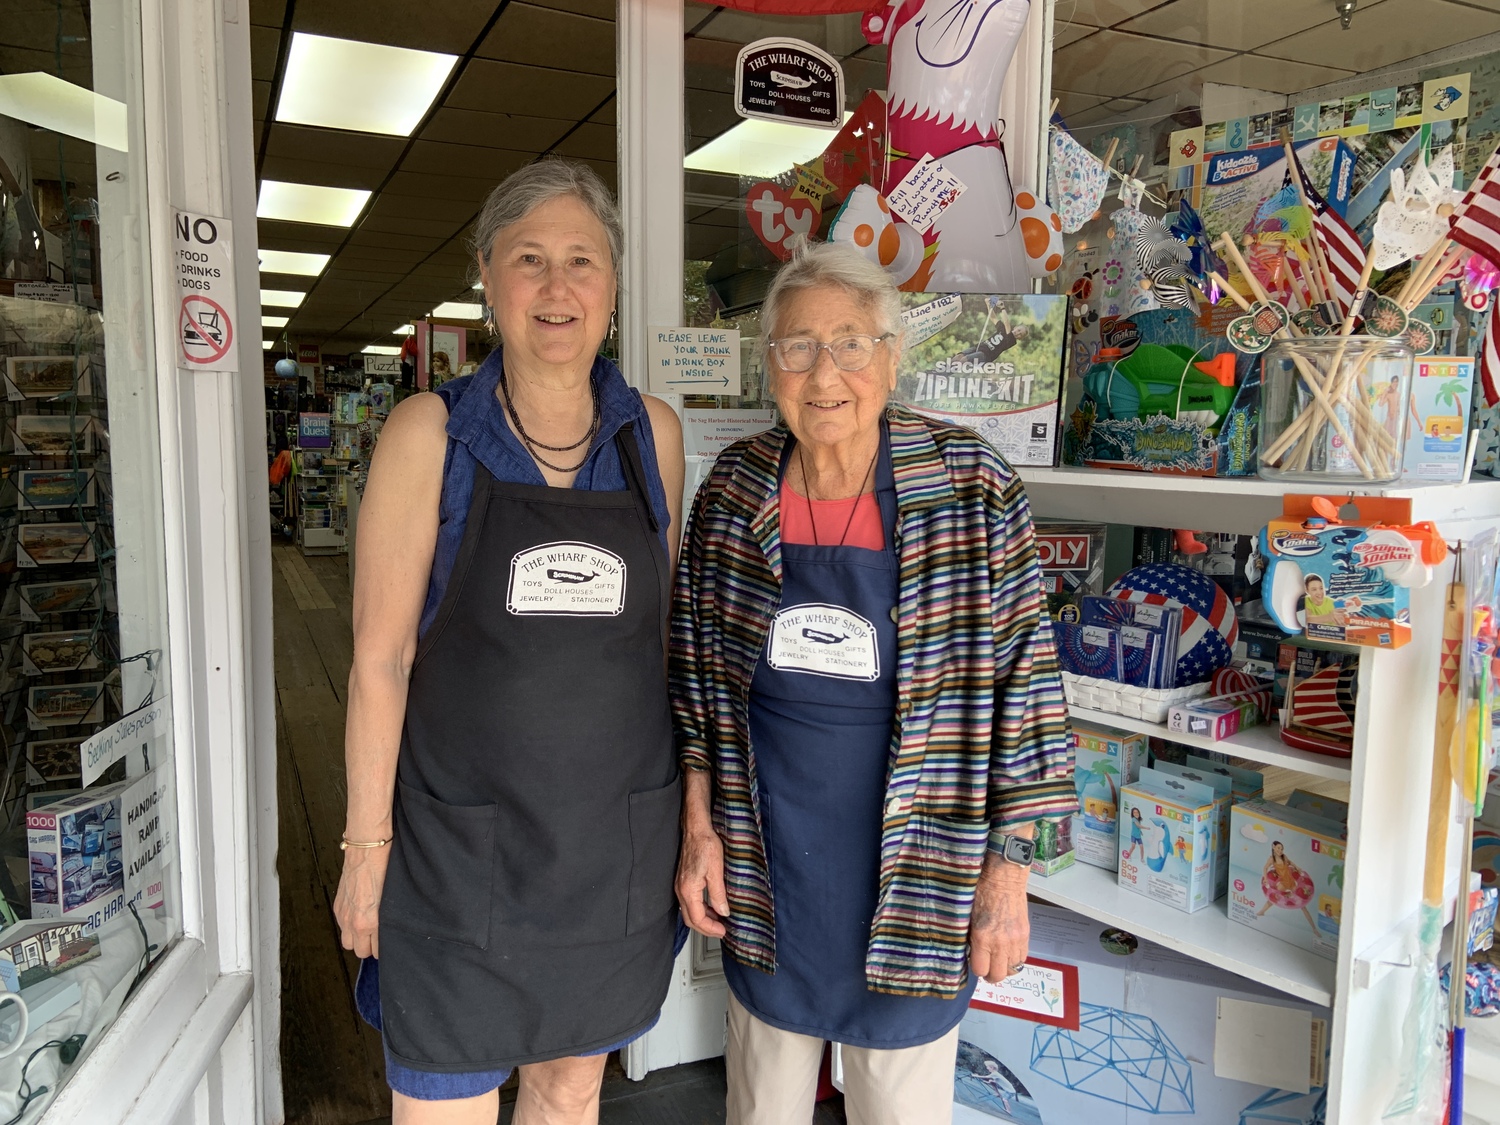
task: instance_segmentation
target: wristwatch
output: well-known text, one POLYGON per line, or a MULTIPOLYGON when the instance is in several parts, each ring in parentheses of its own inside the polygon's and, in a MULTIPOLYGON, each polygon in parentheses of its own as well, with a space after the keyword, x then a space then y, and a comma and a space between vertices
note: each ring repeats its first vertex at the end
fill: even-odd
POLYGON ((1010 862, 1025 867, 1030 867, 1033 859, 1035 848, 1034 840, 1017 835, 1006 834, 1002 839, 1004 848, 997 848, 991 845, 989 850, 1010 862))

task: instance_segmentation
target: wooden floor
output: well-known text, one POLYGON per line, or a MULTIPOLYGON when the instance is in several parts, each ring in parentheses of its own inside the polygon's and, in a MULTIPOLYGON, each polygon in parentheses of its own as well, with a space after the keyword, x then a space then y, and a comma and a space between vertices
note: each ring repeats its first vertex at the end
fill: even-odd
MULTIPOLYGON (((345 695, 352 650, 348 566, 346 556, 305 558, 290 544, 273 547, 273 580, 280 828, 278 869, 280 878, 282 930, 282 1056, 287 1125, 384 1125, 391 1111, 379 1035, 360 1020, 351 1001, 357 960, 341 949, 331 910, 342 860, 339 848, 345 805, 343 746, 345 695)), ((642 1083, 629 1082, 612 1056, 606 1071, 600 1125, 720 1125, 724 1120, 724 1076, 721 1059, 653 1073, 642 1083)), ((815 1125, 835 1125, 845 1119, 837 1104, 819 1105, 815 1125)), ((508 1103, 501 1108, 501 1125, 510 1121, 508 1103)), ((507 1103, 513 1098, 513 1081, 501 1098, 507 1103)))

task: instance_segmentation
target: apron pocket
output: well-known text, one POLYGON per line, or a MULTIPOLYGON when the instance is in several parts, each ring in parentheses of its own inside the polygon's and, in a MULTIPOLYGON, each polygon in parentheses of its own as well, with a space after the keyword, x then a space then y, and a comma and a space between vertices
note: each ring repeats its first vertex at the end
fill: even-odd
POLYGON ((446 804, 399 781, 394 811, 395 840, 382 895, 379 923, 426 937, 486 948, 489 939, 497 805, 458 806, 446 804))
POLYGON ((629 818, 632 858, 627 915, 627 934, 634 934, 660 922, 676 904, 674 881, 680 846, 680 823, 682 796, 682 779, 680 774, 669 785, 660 789, 629 794, 629 818))

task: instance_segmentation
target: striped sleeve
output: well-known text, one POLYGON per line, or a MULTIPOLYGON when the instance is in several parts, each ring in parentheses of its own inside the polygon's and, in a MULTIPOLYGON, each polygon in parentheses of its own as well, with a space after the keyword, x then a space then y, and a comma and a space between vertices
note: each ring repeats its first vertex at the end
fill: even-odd
POLYGON ((711 670, 702 663, 712 657, 699 643, 703 635, 699 611, 699 586, 703 561, 703 524, 711 489, 707 484, 697 490, 685 530, 673 594, 669 639, 668 682, 679 761, 684 769, 707 771, 712 766, 709 749, 711 670))
POLYGON ((989 786, 989 811, 993 837, 1033 820, 1057 818, 1076 811, 1072 748, 1067 709, 1051 624, 1045 608, 1035 534, 1027 498, 1019 478, 1012 477, 1002 486, 997 480, 990 513, 990 558, 996 663, 995 710, 989 786))

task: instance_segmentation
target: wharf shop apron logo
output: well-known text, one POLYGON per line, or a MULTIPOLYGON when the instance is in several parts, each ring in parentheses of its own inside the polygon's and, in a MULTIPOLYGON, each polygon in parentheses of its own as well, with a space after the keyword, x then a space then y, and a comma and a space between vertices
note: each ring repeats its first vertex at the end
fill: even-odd
POLYGON ((623 559, 609 551, 582 542, 556 542, 530 548, 515 555, 511 567, 507 603, 510 614, 523 615, 614 616, 624 612, 626 569, 623 559))
POLYGON ((842 607, 820 603, 806 603, 781 610, 773 621, 766 660, 772 669, 870 682, 878 680, 880 671, 875 627, 866 619, 842 607))

